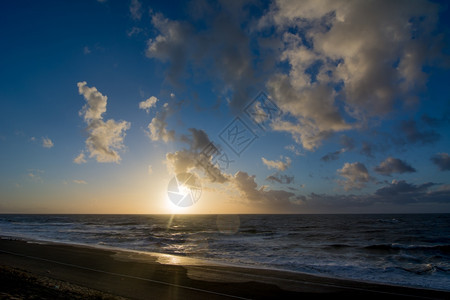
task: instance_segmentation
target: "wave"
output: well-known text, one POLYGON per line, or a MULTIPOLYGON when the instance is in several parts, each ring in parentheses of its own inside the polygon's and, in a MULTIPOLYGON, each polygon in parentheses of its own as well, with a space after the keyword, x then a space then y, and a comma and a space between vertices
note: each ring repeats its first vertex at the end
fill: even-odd
POLYGON ((363 247, 363 248, 368 250, 385 251, 398 251, 405 250, 426 251, 438 251, 445 254, 450 254, 450 244, 432 245, 411 245, 391 244, 374 244, 376 245, 371 245, 363 247))

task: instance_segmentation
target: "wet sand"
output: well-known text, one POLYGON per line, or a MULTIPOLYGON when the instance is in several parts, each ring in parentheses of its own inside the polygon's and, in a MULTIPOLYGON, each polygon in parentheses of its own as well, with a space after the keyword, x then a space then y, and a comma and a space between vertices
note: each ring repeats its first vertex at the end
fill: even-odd
POLYGON ((380 297, 392 299, 413 298, 450 299, 450 292, 421 289, 321 277, 284 271, 229 266, 169 255, 155 255, 133 252, 51 243, 42 244, 3 238, 0 242, 0 299, 123 299, 285 299, 316 298, 320 296, 328 298, 339 296, 352 298, 371 297, 380 297))

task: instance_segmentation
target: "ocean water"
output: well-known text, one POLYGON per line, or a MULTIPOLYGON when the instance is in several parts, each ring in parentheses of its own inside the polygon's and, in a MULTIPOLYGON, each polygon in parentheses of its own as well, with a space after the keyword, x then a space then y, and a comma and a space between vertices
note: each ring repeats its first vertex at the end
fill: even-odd
POLYGON ((82 244, 179 255, 253 267, 279 269, 325 276, 445 290, 450 290, 450 214, 423 214, 415 215, 194 215, 0 215, 0 236, 11 236, 27 239, 82 244))

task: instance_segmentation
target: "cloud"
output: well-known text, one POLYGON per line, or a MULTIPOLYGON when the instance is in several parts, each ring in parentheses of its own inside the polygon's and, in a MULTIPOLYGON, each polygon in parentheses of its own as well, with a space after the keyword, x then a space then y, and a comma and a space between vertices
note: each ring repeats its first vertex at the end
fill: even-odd
MULTIPOLYGON (((103 120, 102 114, 106 112, 107 97, 103 95, 94 87, 88 87, 86 82, 79 82, 78 84, 79 94, 84 96, 87 103, 80 112, 87 124, 88 137, 86 141, 86 146, 91 158, 95 157, 98 162, 114 162, 119 163, 121 158, 117 151, 123 149, 124 147, 123 141, 126 134, 125 132, 130 128, 130 123, 125 121, 117 122, 111 119, 104 121, 103 120)), ((79 159, 80 163, 84 159, 84 155, 79 159)))
POLYGON ((450 169, 450 157, 448 153, 439 153, 431 157, 431 161, 437 165, 441 171, 449 171, 450 169))
POLYGON ((368 142, 364 141, 361 148, 360 153, 368 157, 374 157, 374 153, 373 155, 374 149, 374 145, 368 142))
POLYGON ((86 55, 91 53, 92 52, 90 48, 88 46, 84 46, 83 49, 83 53, 86 55))
POLYGON ((280 171, 284 171, 289 167, 290 167, 292 161, 291 160, 289 157, 283 157, 285 158, 285 162, 281 161, 274 161, 268 160, 263 157, 262 158, 261 157, 262 161, 269 169, 276 169, 280 171))
POLYGON ((133 26, 127 33, 128 37, 131 37, 137 35, 143 31, 143 29, 138 27, 133 26))
POLYGON ((165 142, 173 141, 175 138, 175 130, 167 130, 167 124, 166 120, 169 115, 173 112, 168 104, 169 103, 165 103, 161 111, 159 111, 149 124, 148 127, 149 130, 148 133, 149 138, 153 141, 157 141, 161 140, 165 142))
POLYGON ((360 189, 364 187, 366 183, 372 180, 372 179, 365 165, 359 162, 355 162, 353 163, 345 163, 343 167, 337 171, 339 175, 345 178, 345 180, 339 182, 344 186, 345 190, 360 189))
POLYGON ((88 162, 86 161, 84 152, 82 152, 75 158, 74 158, 73 162, 77 164, 80 164, 88 162))
POLYGON ((255 203, 259 203, 279 207, 284 207, 292 205, 291 201, 295 201, 297 199, 296 194, 282 190, 266 190, 264 186, 258 189, 257 183, 255 181, 255 175, 250 176, 247 172, 239 171, 233 176, 232 182, 239 192, 242 197, 247 201, 255 203))
POLYGON ((194 128, 190 128, 187 130, 191 133, 190 136, 182 135, 181 140, 189 144, 192 151, 194 151, 203 150, 210 142, 208 135, 203 130, 194 128))
POLYGON ((416 121, 412 120, 406 120, 401 122, 400 128, 403 133, 405 137, 407 142, 414 144, 416 143, 423 144, 432 144, 436 142, 440 139, 440 135, 436 131, 432 129, 428 130, 420 130, 418 129, 416 121))
POLYGON ((150 176, 153 172, 153 170, 152 165, 148 165, 148 173, 150 176))
POLYGON ((213 164, 212 157, 198 152, 199 150, 203 150, 205 146, 211 143, 207 134, 202 130, 191 128, 189 130, 191 134, 190 136, 183 136, 181 140, 189 144, 189 149, 184 149, 174 152, 166 154, 166 163, 168 168, 173 172, 177 174, 186 172, 190 172, 196 169, 202 171, 211 182, 223 183, 228 181, 230 176, 227 174, 222 172, 216 164, 213 164))
POLYGON ((241 26, 243 22, 248 22, 247 10, 242 7, 246 5, 245 1, 232 4, 221 2, 214 7, 208 4, 201 11, 194 9, 195 13, 202 15, 201 20, 207 24, 198 30, 191 22, 170 20, 159 14, 153 14, 152 19, 152 25, 160 32, 157 36, 149 40, 146 54, 149 58, 153 58, 170 64, 165 77, 174 85, 180 85, 180 80, 190 72, 197 72, 212 80, 221 92, 231 92, 230 106, 234 109, 241 108, 251 97, 250 91, 260 82, 253 69, 253 62, 257 60, 252 55, 250 48, 250 39, 241 26))
POLYGON ((130 6, 129 9, 131 16, 134 20, 140 20, 142 16, 142 12, 141 10, 142 4, 138 1, 140 0, 131 0, 130 6))
POLYGON ((50 139, 47 137, 43 137, 42 140, 42 146, 45 148, 51 148, 55 145, 54 144, 51 139, 50 139))
POLYGON ((27 169, 28 172, 27 176, 32 180, 36 182, 38 182, 42 183, 43 181, 42 177, 41 176, 44 172, 43 170, 37 169, 27 169))
POLYGON ((88 183, 84 180, 73 180, 74 183, 79 184, 86 184, 88 183))
POLYGON ((322 157, 321 158, 322 161, 326 162, 335 160, 339 159, 339 155, 343 152, 346 152, 342 149, 334 152, 331 152, 322 157))
POLYGON ((84 96, 84 97, 87 102, 87 104, 83 106, 82 110, 79 114, 83 116, 85 121, 89 122, 102 119, 102 114, 106 112, 107 97, 102 95, 95 87, 89 88, 86 82, 79 82, 77 83, 79 94, 84 96))
MULTIPOLYGON (((392 183, 385 187, 378 189, 375 193, 375 195, 386 197, 391 197, 410 196, 414 195, 415 196, 419 195, 428 190, 432 186, 437 184, 430 182, 418 185, 408 183, 403 180, 397 181, 399 180, 393 180, 392 183)), ((415 199, 411 199, 412 202, 415 199)))
POLYGON ((303 154, 297 149, 295 145, 289 145, 287 146, 286 146, 283 148, 292 152, 297 156, 299 156, 303 154))
POLYGON ((354 140, 346 135, 342 135, 340 138, 340 143, 342 144, 343 148, 341 149, 327 154, 320 159, 325 162, 326 162, 338 159, 340 154, 351 150, 355 147, 354 144, 354 140))
POLYGON ((150 109, 150 108, 154 107, 159 99, 153 96, 152 96, 146 100, 139 103, 139 107, 140 109, 144 109, 148 114, 150 109))
POLYGON ((283 175, 277 174, 279 173, 275 173, 271 175, 270 174, 267 178, 266 176, 266 180, 273 182, 277 182, 281 184, 290 184, 294 182, 294 176, 283 175))
POLYGON ((416 170, 406 162, 396 158, 390 157, 389 157, 378 166, 373 169, 378 173, 386 176, 390 176, 393 173, 409 173, 416 172, 416 170))
POLYGON ((439 7, 434 3, 423 1, 417 1, 413 3, 401 1, 373 1, 353 2, 350 6, 347 0, 340 1, 276 1, 259 21, 259 30, 277 33, 282 42, 277 59, 288 66, 287 71, 275 73, 267 82, 267 88, 282 110, 296 118, 299 127, 306 127, 305 132, 298 134, 299 128, 293 127, 284 129, 292 132, 295 140, 309 150, 313 150, 331 133, 361 127, 372 117, 382 117, 395 109, 395 102, 407 107, 416 101, 415 94, 425 88, 427 74, 422 70, 440 55, 437 45, 440 39, 433 34, 438 17, 439 7))

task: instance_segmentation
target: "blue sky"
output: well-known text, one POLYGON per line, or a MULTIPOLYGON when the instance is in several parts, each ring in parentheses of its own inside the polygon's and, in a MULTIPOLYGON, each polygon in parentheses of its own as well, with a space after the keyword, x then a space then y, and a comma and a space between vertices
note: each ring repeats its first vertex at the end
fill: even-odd
POLYGON ((446 2, 412 1, 244 1, 240 2, 214 1, 172 2, 94 0, 90 1, 15 1, 0 3, 0 83, 1 116, 0 123, 0 212, 82 213, 311 213, 450 212, 449 65, 449 10, 446 2), (203 188, 202 196, 195 205, 185 208, 174 207, 167 197, 167 185, 172 177, 183 172, 196 173, 203 188), (242 152, 224 143, 237 118, 246 128, 248 137, 257 137, 242 152), (208 156, 202 167, 198 162, 201 153, 211 141, 232 161, 228 166, 216 164, 219 156, 208 156), (246 114, 248 104, 253 112, 262 112, 262 119, 246 114), (267 103, 279 109, 272 115, 263 109, 267 103), (262 91, 267 97, 257 98, 262 91))

